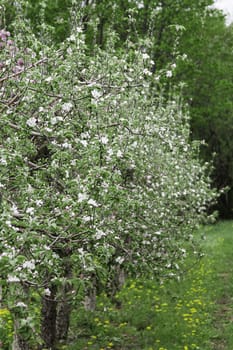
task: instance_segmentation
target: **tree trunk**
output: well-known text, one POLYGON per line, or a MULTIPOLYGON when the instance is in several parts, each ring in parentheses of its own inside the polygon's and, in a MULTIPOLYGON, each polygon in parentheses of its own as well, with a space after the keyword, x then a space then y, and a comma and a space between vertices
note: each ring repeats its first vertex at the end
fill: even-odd
POLYGON ((25 340, 23 338, 19 333, 19 322, 16 318, 14 321, 14 337, 12 345, 12 350, 30 350, 28 342, 25 340))
POLYGON ((56 338, 58 343, 64 342, 67 340, 70 323, 71 306, 70 301, 70 293, 72 289, 72 284, 69 283, 69 280, 72 276, 72 270, 70 260, 69 258, 64 259, 63 257, 64 263, 64 275, 67 280, 61 288, 58 293, 58 298, 59 300, 57 308, 56 332, 56 338))
POLYGON ((68 294, 69 290, 67 290, 67 286, 64 286, 62 292, 62 296, 61 300, 58 304, 56 327, 56 338, 58 342, 62 342, 67 340, 70 322, 71 305, 68 299, 69 295, 68 294))
POLYGON ((96 307, 96 290, 95 285, 87 290, 86 295, 84 301, 84 306, 86 310, 90 311, 94 311, 96 307))
POLYGON ((53 350, 55 349, 56 337, 56 328, 57 308, 57 304, 56 299, 57 289, 55 286, 51 286, 50 289, 51 292, 50 296, 44 296, 42 299, 42 311, 41 332, 41 336, 43 340, 45 345, 48 349, 53 350))
POLYGON ((93 274, 92 279, 92 284, 87 288, 85 297, 84 302, 84 306, 86 310, 90 311, 94 311, 96 307, 96 303, 97 285, 97 279, 96 275, 93 274))
POLYGON ((125 282, 126 278, 126 274, 124 270, 121 266, 115 266, 113 270, 110 274, 109 277, 107 285, 107 294, 110 298, 112 302, 116 304, 116 306, 120 308, 121 307, 121 303, 119 303, 119 300, 115 298, 115 296, 123 286, 125 282))

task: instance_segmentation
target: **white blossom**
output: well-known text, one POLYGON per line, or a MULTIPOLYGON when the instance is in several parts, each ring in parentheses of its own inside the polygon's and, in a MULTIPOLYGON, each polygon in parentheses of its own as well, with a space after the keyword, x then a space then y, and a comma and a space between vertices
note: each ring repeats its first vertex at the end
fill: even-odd
POLYGON ((15 306, 17 307, 26 308, 27 308, 27 306, 24 302, 18 301, 20 302, 17 302, 15 306))
POLYGON ((29 118, 26 122, 26 124, 30 127, 36 127, 37 123, 37 119, 34 117, 29 118))
POLYGON ((107 144, 109 140, 108 139, 106 136, 102 136, 100 139, 101 143, 105 145, 107 144))
POLYGON ((41 207, 43 205, 43 201, 40 199, 38 200, 35 201, 35 202, 37 206, 41 207))
POLYGON ((78 196, 78 202, 80 203, 88 199, 88 197, 86 193, 79 193, 78 196))
POLYGON ((63 121, 63 118, 58 116, 54 117, 52 117, 51 120, 50 119, 52 125, 54 125, 58 123, 59 121, 63 121))
POLYGON ((97 207, 98 205, 98 203, 93 199, 89 199, 88 202, 88 204, 94 207, 97 207))
POLYGON ((156 231, 155 234, 157 235, 161 235, 161 231, 156 231))
POLYGON ((73 104, 70 102, 66 102, 68 103, 64 103, 62 106, 62 111, 66 112, 66 113, 70 112, 73 107, 73 104))
POLYGON ((144 3, 142 1, 138 3, 137 4, 138 9, 140 9, 144 8, 144 3))
POLYGON ((107 151, 108 156, 111 157, 112 156, 114 152, 113 152, 112 148, 109 148, 107 151))
POLYGON ((19 211, 16 205, 14 204, 13 203, 12 210, 12 214, 16 216, 19 215, 19 211))
POLYGON ((88 143, 87 140, 80 140, 80 143, 85 147, 87 147, 88 143))
POLYGON ((10 220, 6 220, 5 224, 9 227, 12 227, 12 224, 10 220))
POLYGON ((5 158, 1 158, 0 160, 0 164, 7 165, 7 162, 5 158))
POLYGON ((122 256, 120 256, 115 259, 115 260, 118 264, 122 264, 124 262, 125 258, 122 256))
POLYGON ((46 82, 50 83, 50 82, 54 79, 50 76, 46 78, 45 81, 46 82))
POLYGON ((106 232, 105 234, 102 230, 97 229, 96 231, 95 238, 98 240, 105 236, 106 236, 106 232))
POLYGON ((67 53, 70 55, 72 55, 73 51, 71 47, 68 47, 67 49, 67 53))
POLYGON ((82 27, 78 26, 76 28, 76 32, 78 33, 82 33, 83 31, 82 27))
POLYGON ((17 276, 13 275, 8 275, 7 282, 11 283, 20 282, 20 280, 17 276))
POLYGON ((72 145, 70 143, 66 142, 64 142, 61 146, 66 149, 72 149, 72 145))
POLYGON ((99 99, 102 95, 101 91, 96 89, 95 89, 91 91, 92 96, 95 100, 99 99))
POLYGON ((150 59, 150 57, 147 53, 143 53, 142 56, 143 59, 145 60, 150 59))
POLYGON ((153 74, 151 73, 153 72, 149 71, 146 67, 143 71, 144 74, 150 76, 153 74))
POLYGON ((35 262, 31 260, 32 261, 25 261, 22 265, 23 268, 25 269, 34 270, 35 268, 35 262))
POLYGON ((75 42, 76 38, 74 34, 71 34, 71 35, 67 40, 71 42, 75 42))
POLYGON ((85 222, 90 222, 92 220, 91 216, 85 216, 81 219, 85 222))
POLYGON ((121 150, 118 150, 116 155, 118 159, 119 158, 122 158, 123 154, 121 150))
POLYGON ((51 294, 51 292, 49 288, 46 288, 44 291, 44 295, 46 296, 50 296, 51 294))
POLYGON ((84 256, 85 253, 83 248, 78 248, 77 250, 80 255, 83 256, 84 256))
POLYGON ((31 207, 29 207, 26 209, 26 213, 30 215, 33 215, 35 211, 35 208, 31 207))
POLYGON ((166 73, 166 77, 170 78, 170 76, 171 78, 173 74, 171 70, 168 70, 166 73))

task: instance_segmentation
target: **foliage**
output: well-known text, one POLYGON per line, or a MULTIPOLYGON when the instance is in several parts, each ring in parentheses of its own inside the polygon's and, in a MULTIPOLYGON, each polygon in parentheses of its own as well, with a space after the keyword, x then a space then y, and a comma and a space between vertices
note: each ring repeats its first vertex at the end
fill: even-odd
POLYGON ((203 147, 201 155, 206 162, 212 160, 214 155, 214 166, 215 170, 212 177, 215 186, 219 189, 228 186, 229 191, 220 197, 217 207, 222 217, 232 217, 233 196, 232 187, 233 182, 232 161, 232 143, 230 138, 232 107, 231 97, 232 85, 231 78, 232 55, 231 51, 232 43, 232 28, 226 26, 222 13, 212 8, 213 0, 183 1, 166 0, 122 1, 81 1, 77 0, 55 1, 48 0, 40 1, 29 0, 16 2, 22 6, 15 6, 12 1, 3 1, 6 15, 6 25, 12 25, 17 17, 22 14, 38 39, 44 43, 57 44, 69 36, 73 26, 82 26, 85 34, 85 39, 89 53, 95 54, 95 46, 106 49, 108 41, 115 34, 115 46, 120 51, 136 42, 154 61, 150 71, 156 74, 168 64, 177 63, 177 68, 173 78, 175 83, 182 81, 186 84, 185 92, 185 102, 189 103, 192 123, 192 139, 205 140, 208 147, 203 147), (180 60, 178 64, 176 54, 180 54, 180 60))
POLYGON ((13 324, 11 316, 9 310, 8 310, 4 308, 0 308, 0 345, 1 349, 9 349, 11 342, 12 344, 13 332, 13 324))
POLYGON ((232 216, 232 186, 233 182, 232 161, 232 143, 231 139, 232 119, 232 82, 231 78, 232 66, 232 56, 231 49, 233 42, 232 27, 226 27, 223 16, 216 14, 207 18, 203 24, 192 37, 193 42, 190 46, 190 40, 185 39, 182 44, 185 51, 188 56, 188 60, 181 62, 177 69, 178 78, 186 82, 186 87, 184 93, 189 104, 192 122, 192 135, 193 139, 201 139, 206 141, 206 146, 202 148, 202 155, 205 160, 210 159, 215 154, 213 161, 214 167, 213 177, 214 183, 217 188, 222 188, 228 185, 230 190, 227 194, 221 196, 218 206, 221 216, 228 218, 232 216))
MULTIPOLYGON (((1 98, 0 142, 1 232, 1 244, 0 259, 1 281, 6 302, 14 322, 14 343, 21 349, 28 350, 43 344, 48 348, 55 348, 55 343, 66 338, 69 326, 69 314, 92 290, 99 295, 103 291, 113 294, 119 287, 119 279, 122 274, 130 277, 151 276, 179 276, 186 257, 199 254, 195 240, 192 234, 198 225, 206 221, 208 209, 217 196, 211 185, 209 174, 210 165, 199 161, 199 142, 190 142, 189 113, 183 102, 179 88, 175 87, 164 93, 164 86, 168 86, 175 69, 174 57, 167 67, 152 74, 155 63, 150 54, 132 40, 126 50, 119 50, 118 43, 119 33, 113 32, 105 37, 104 49, 91 45, 95 55, 90 54, 90 33, 83 26, 71 21, 70 34, 60 45, 51 45, 51 27, 42 16, 44 25, 39 36, 31 32, 29 20, 22 22, 23 11, 30 9, 29 2, 19 1, 16 16, 11 24, 14 36, 5 29, 0 30, 1 98)), ((155 44, 148 41, 144 43, 149 49, 155 44)), ((84 12, 79 12, 75 18, 82 18, 84 12)), ((44 1, 42 9, 51 3, 44 1)), ((92 25, 97 25, 94 17, 92 25)))
POLYGON ((172 35, 171 28, 173 26, 192 28, 202 21, 205 14, 209 11, 208 6, 213 4, 213 0, 199 0, 194 2, 189 0, 183 1, 182 3, 178 0, 143 0, 145 1, 133 0, 121 1, 117 0, 113 2, 109 1, 90 0, 67 0, 63 1, 59 0, 54 1, 50 0, 37 1, 39 0, 16 1, 18 2, 2 0, 6 15, 6 25, 9 27, 17 14, 21 13, 31 26, 34 32, 37 36, 41 37, 41 29, 50 28, 50 33, 56 42, 60 42, 69 36, 72 22, 71 20, 74 12, 81 12, 78 18, 81 22, 76 24, 83 24, 87 40, 88 45, 92 46, 96 44, 103 48, 106 44, 113 30, 118 33, 120 40, 118 44, 122 47, 128 39, 136 41, 142 38, 145 39, 149 36, 154 39, 155 58, 161 60, 170 61, 171 50, 173 46, 175 37, 172 35))
POLYGON ((37 0, 18 1, 10 0, 2 0, 1 5, 3 14, 2 21, 10 30, 14 31, 14 24, 19 16, 33 31, 36 36, 43 42, 57 43, 62 41, 69 35, 70 29, 70 11, 72 7, 72 0, 58 0, 54 1, 46 0, 41 1, 37 0))

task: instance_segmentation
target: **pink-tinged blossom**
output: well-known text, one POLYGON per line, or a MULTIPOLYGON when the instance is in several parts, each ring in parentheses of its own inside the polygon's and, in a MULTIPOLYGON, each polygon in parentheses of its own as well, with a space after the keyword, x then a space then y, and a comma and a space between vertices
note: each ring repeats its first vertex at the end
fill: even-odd
POLYGON ((10 36, 10 32, 6 31, 3 29, 1 30, 0 31, 0 38, 2 41, 6 41, 9 36, 10 36))
POLYGON ((7 40, 7 45, 9 46, 11 46, 15 43, 11 40, 7 40))
POLYGON ((19 58, 17 61, 17 65, 20 66, 24 66, 24 62, 22 58, 19 58))
POLYGON ((24 69, 20 66, 17 65, 12 69, 13 73, 18 73, 22 71, 24 69))

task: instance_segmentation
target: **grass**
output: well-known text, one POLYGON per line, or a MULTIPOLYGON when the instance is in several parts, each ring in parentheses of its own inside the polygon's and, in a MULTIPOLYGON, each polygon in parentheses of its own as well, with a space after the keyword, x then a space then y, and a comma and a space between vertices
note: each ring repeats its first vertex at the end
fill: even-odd
POLYGON ((206 248, 210 249, 209 255, 213 255, 214 267, 214 273, 212 277, 212 285, 215 290, 216 297, 215 302, 216 303, 215 312, 213 316, 213 331, 211 340, 212 342, 212 350, 229 350, 233 349, 233 318, 232 314, 233 306, 233 266, 232 262, 233 240, 233 222, 221 222, 221 223, 209 229, 207 233, 207 238, 206 248))
MULTIPOLYGON (((198 235, 205 234, 206 240, 202 242, 205 255, 199 262, 189 261, 187 271, 179 281, 175 280, 165 279, 162 284, 155 280, 130 280, 116 296, 113 304, 105 294, 98 297, 96 310, 90 313, 81 307, 73 313, 69 344, 61 345, 60 349, 69 350, 166 350, 233 350, 233 265, 232 261, 233 243, 233 222, 229 221, 206 227, 198 235)), ((0 348, 7 349, 12 339, 12 321, 8 309, 0 309, 0 348)))
POLYGON ((202 246, 206 253, 199 263, 193 265, 179 282, 174 280, 165 280, 163 284, 159 284, 156 280, 145 281, 141 280, 129 281, 122 291, 116 296, 118 304, 112 304, 105 294, 98 298, 96 312, 88 312, 81 308, 73 319, 73 328, 76 336, 72 344, 64 348, 71 350, 79 349, 88 350, 105 350, 109 349, 122 350, 210 350, 233 350, 233 318, 231 314, 233 307, 233 266, 232 262, 233 240, 233 222, 221 222, 213 226, 204 228, 206 239, 202 246))

